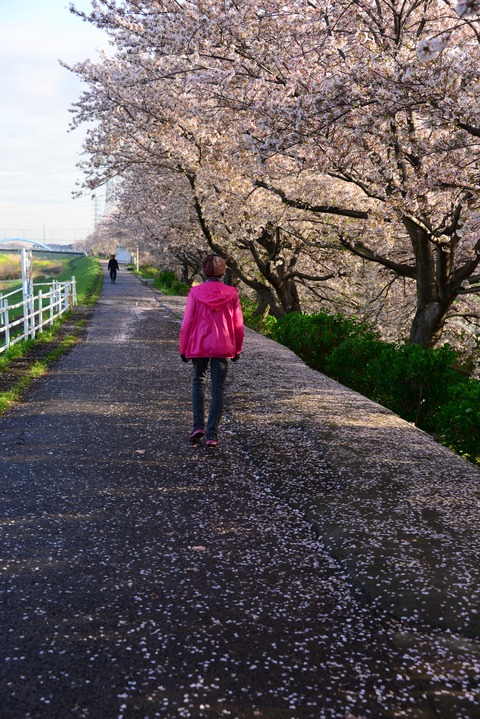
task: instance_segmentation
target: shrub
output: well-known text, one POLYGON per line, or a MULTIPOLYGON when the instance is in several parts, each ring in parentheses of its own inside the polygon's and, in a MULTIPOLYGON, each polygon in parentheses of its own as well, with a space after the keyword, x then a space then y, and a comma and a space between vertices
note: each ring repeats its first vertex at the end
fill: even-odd
POLYGON ((367 330, 367 326, 351 318, 346 318, 341 315, 324 311, 319 313, 307 315, 295 312, 290 313, 279 319, 272 329, 272 337, 277 341, 287 346, 297 354, 310 366, 320 371, 326 371, 326 360, 329 354, 347 338, 367 330))
POLYGON ((277 319, 267 313, 261 314, 257 314, 257 303, 252 299, 245 297, 241 297, 240 300, 245 324, 252 329, 261 334, 272 337, 274 332, 274 328, 277 322, 277 319))
POLYGON ((186 284, 180 281, 173 272, 167 271, 163 271, 152 265, 145 265, 140 268, 139 273, 141 276, 154 279, 154 286, 165 294, 185 296, 188 294, 189 288, 186 284))
POLYGON ((480 382, 472 379, 466 379, 460 384, 456 384, 453 388, 449 388, 447 402, 438 408, 435 418, 437 438, 444 444, 471 461, 480 464, 480 382))
POLYGON ((457 355, 455 351, 447 345, 443 347, 426 349, 414 344, 399 346, 391 355, 388 368, 390 387, 389 393, 391 398, 386 405, 408 421, 413 422, 426 431, 435 431, 434 416, 440 405, 444 402, 447 390, 456 386, 464 381, 464 377, 456 371, 457 355))
POLYGON ((388 357, 390 346, 371 333, 365 333, 352 336, 341 342, 325 359, 325 372, 334 379, 380 403, 384 404, 386 399, 384 390, 385 380, 384 366, 388 366, 388 357))
POLYGON ((455 368, 458 356, 449 346, 433 349, 425 349, 417 345, 409 345, 397 346, 380 340, 371 334, 364 334, 345 341, 331 353, 326 364, 326 372, 345 385, 362 393, 398 414, 403 418, 427 431, 435 431, 435 415, 445 398, 447 389, 452 389, 462 384, 466 380, 455 368))
POLYGON ((173 272, 166 271, 159 272, 157 281, 159 289, 167 294, 185 296, 188 294, 189 288, 186 284, 180 281, 173 272))

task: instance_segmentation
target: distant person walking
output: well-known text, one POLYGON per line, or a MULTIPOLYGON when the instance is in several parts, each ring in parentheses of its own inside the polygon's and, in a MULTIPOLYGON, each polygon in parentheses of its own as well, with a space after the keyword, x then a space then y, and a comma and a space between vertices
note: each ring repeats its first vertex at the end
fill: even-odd
POLYGON ((191 288, 188 296, 179 339, 179 348, 182 361, 187 362, 192 361, 193 367, 192 396, 193 418, 193 428, 189 439, 195 445, 205 437, 207 447, 215 447, 218 443, 218 429, 223 414, 225 385, 229 360, 237 361, 242 350, 244 335, 243 317, 237 289, 222 283, 222 277, 226 269, 226 263, 220 256, 213 254, 203 258, 202 268, 206 281, 202 284, 191 288), (205 391, 207 380, 207 369, 210 363, 211 399, 207 424, 205 429, 205 391))
POLYGON ((108 263, 108 268, 110 275, 111 282, 115 283, 116 279, 117 271, 119 271, 119 266, 115 254, 112 254, 108 263))

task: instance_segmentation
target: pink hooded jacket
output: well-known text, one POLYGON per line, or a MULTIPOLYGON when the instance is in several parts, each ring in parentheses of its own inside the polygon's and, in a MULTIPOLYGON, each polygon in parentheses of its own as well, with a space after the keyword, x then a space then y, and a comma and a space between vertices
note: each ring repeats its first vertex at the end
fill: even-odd
POLYGON ((180 353, 188 358, 205 357, 231 358, 240 353, 242 349, 244 334, 243 314, 241 308, 237 289, 219 282, 208 282, 191 288, 188 296, 183 320, 180 332, 179 345, 180 353))

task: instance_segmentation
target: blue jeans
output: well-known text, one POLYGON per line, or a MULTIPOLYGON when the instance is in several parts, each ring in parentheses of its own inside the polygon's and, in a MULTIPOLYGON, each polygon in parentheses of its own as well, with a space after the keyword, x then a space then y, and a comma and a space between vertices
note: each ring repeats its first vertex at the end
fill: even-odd
POLYGON ((205 389, 207 381, 207 369, 210 362, 211 388, 211 400, 206 431, 206 439, 218 440, 218 428, 223 414, 225 385, 228 368, 228 358, 192 358, 193 370, 192 395, 193 415, 193 429, 205 429, 205 389))

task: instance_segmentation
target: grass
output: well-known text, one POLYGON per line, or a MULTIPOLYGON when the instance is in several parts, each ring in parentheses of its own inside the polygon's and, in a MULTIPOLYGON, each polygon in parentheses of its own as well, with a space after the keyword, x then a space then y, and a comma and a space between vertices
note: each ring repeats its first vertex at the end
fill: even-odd
POLYGON ((35 360, 32 364, 24 373, 10 390, 0 393, 0 414, 4 412, 8 409, 17 401, 18 401, 30 385, 32 381, 45 373, 49 365, 79 341, 77 335, 71 334, 66 337, 50 352, 46 356, 43 360, 35 360))
MULTIPOLYGON (((50 365, 79 341, 79 335, 86 325, 86 320, 82 318, 73 321, 73 328, 62 336, 67 321, 74 319, 76 310, 72 310, 56 320, 51 328, 38 335, 34 340, 30 339, 17 343, 0 355, 0 376, 12 369, 20 361, 24 360, 27 367, 22 367, 18 377, 7 390, 0 391, 0 413, 4 412, 14 403, 19 400, 34 379, 45 373, 50 365), (30 364, 28 360, 29 355, 33 356, 30 364)), ((77 299, 79 307, 90 307, 97 301, 103 281, 103 269, 96 258, 82 256, 71 258, 64 262, 62 271, 55 279, 62 281, 70 279, 74 274, 77 282, 77 299)))
POLYGON ((9 390, 0 392, 0 413, 6 411, 14 402, 19 400, 33 380, 45 373, 50 364, 79 341, 78 331, 85 326, 85 319, 75 322, 73 331, 58 340, 58 334, 67 319, 71 319, 72 312, 68 312, 63 318, 57 319, 52 328, 42 333, 34 340, 27 340, 12 346, 0 356, 0 373, 8 370, 19 360, 23 358, 30 352, 34 353, 43 345, 46 349, 41 359, 35 359, 23 369, 18 379, 9 390))
MULTIPOLYGON (((77 287, 77 300, 79 304, 83 304, 90 306, 96 303, 102 286, 103 278, 103 271, 102 267, 96 258, 83 256, 72 259, 69 264, 69 268, 64 279, 70 279, 71 275, 75 275, 77 287)), ((59 278, 61 282, 63 278, 59 278)))
POLYGON ((77 300, 78 304, 94 304, 98 298, 103 279, 103 269, 96 258, 84 256, 77 256, 64 262, 60 272, 53 277, 47 273, 36 278, 37 282, 43 281, 47 282, 53 279, 62 282, 70 280, 74 275, 76 279, 77 300))
MULTIPOLYGON (((21 285, 21 276, 22 272, 21 261, 21 255, 17 253, 0 253, 0 288, 4 291, 10 291, 16 287, 21 285)), ((66 265, 72 258, 56 253, 50 257, 33 255, 33 272, 34 280, 39 277, 47 276, 57 278, 64 270, 66 265)))
MULTIPOLYGON (((46 265, 44 259, 37 260, 37 269, 41 267, 53 270, 53 274, 39 275, 35 276, 35 284, 34 293, 37 294, 40 289, 45 290, 45 287, 37 287, 41 284, 49 284, 54 280, 61 282, 70 281, 74 275, 76 282, 77 304, 89 306, 96 302, 103 282, 103 271, 101 266, 95 258, 84 256, 66 257, 60 262, 47 261, 46 265)), ((10 321, 21 319, 23 315, 23 307, 22 306, 10 311, 10 321)), ((23 326, 18 326, 10 331, 12 339, 23 333, 23 326)), ((18 286, 19 294, 14 298, 17 303, 21 298, 21 281, 14 286, 10 285, 9 291, 18 286)), ((45 298, 42 303, 44 307, 48 305, 49 299, 45 298)), ((23 346, 26 341, 17 344, 23 346)), ((40 338, 43 333, 39 333, 40 338)))
POLYGON ((155 267, 150 265, 146 265, 144 266, 140 266, 139 271, 134 273, 141 277, 155 280, 154 281, 154 287, 164 294, 174 296, 187 296, 189 289, 187 285, 179 280, 174 273, 167 271, 162 271, 155 267))
POLYGON ((30 347, 34 340, 27 340, 23 342, 13 345, 3 352, 0 356, 0 372, 5 369, 15 360, 20 358, 24 355, 26 350, 30 347))

